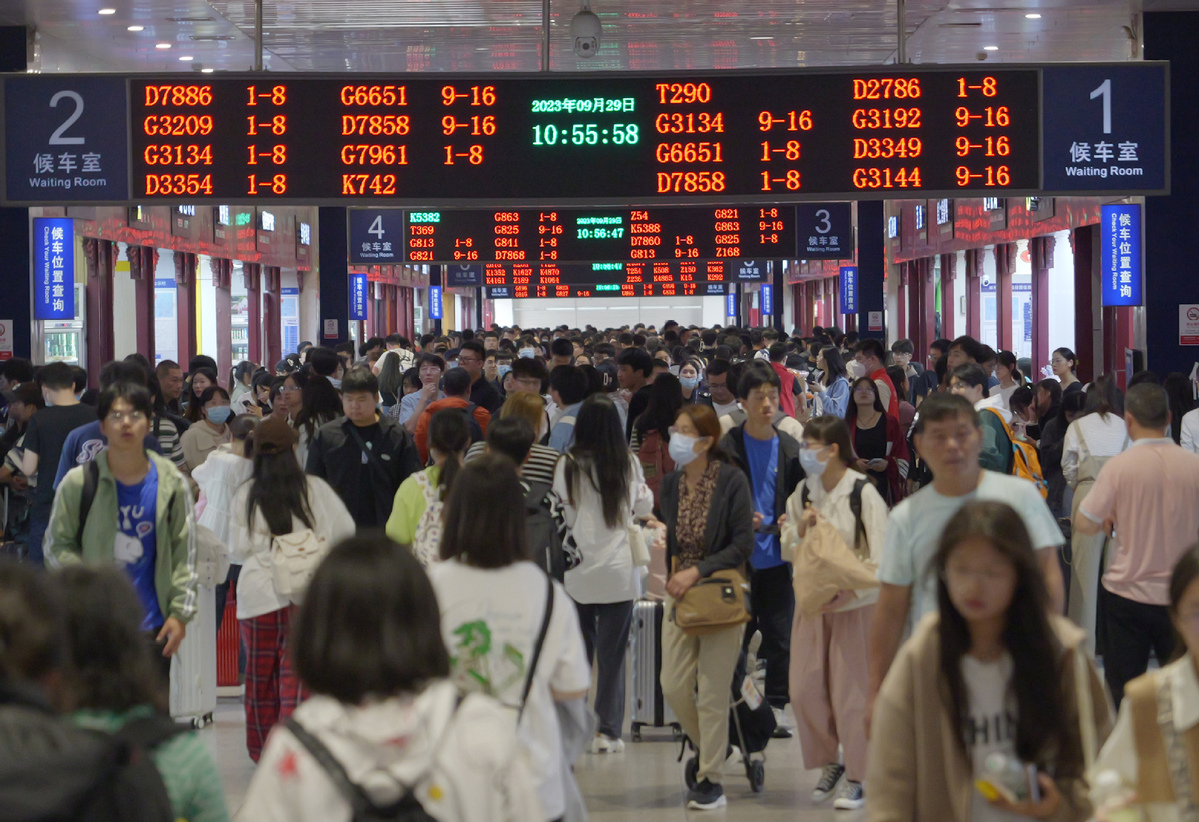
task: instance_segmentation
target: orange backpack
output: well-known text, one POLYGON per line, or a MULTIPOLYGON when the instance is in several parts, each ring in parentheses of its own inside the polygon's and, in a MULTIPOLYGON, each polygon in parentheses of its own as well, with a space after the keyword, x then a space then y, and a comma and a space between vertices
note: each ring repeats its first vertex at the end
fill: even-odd
POLYGON ((983 410, 992 412, 999 420, 1012 446, 1013 458, 1011 471, 1012 475, 1026 479, 1034 483, 1043 499, 1048 499, 1048 486, 1044 478, 1036 446, 1031 443, 1021 440, 1014 434, 1013 430, 997 409, 993 408, 987 408, 983 410))

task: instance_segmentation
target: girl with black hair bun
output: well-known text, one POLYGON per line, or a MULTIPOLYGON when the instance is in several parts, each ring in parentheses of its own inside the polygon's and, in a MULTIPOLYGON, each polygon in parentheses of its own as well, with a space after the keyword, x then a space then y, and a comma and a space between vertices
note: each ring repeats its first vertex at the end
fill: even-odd
POLYGON ((1079 822, 1092 817, 1086 773, 1111 726, 1111 709, 1106 690, 1085 649, 1083 632, 1063 617, 1051 613, 1043 575, 1025 524, 1016 510, 1001 502, 975 501, 965 504, 946 526, 929 572, 936 575, 939 612, 925 617, 898 654, 875 700, 865 790, 872 819, 957 822, 1027 818, 1079 822))

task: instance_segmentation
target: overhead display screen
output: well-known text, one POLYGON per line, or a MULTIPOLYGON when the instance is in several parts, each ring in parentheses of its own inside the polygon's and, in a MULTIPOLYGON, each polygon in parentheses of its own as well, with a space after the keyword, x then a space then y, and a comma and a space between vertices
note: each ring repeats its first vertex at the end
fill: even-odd
POLYGON ((554 285, 636 285, 652 283, 659 284, 761 282, 767 279, 767 268, 758 261, 712 261, 641 262, 549 263, 490 263, 474 266, 446 265, 444 274, 446 286, 453 287, 554 285))
POLYGON ((560 298, 568 297, 585 298, 594 297, 663 297, 686 296, 724 296, 727 292, 727 285, 720 283, 670 283, 616 284, 609 283, 590 285, 574 284, 538 285, 484 286, 484 296, 488 299, 560 298))
POLYGON ((389 203, 425 207, 477 204, 649 206, 664 203, 782 203, 818 199, 932 198, 959 195, 1094 192, 1164 193, 1169 187, 1166 145, 1168 66, 1162 62, 1082 66, 949 66, 846 70, 652 74, 622 73, 443 75, 368 75, 241 74, 199 79, 184 74, 11 76, 6 78, 6 195, 8 202, 58 202, 72 199, 191 202, 389 203))
POLYGON ((706 208, 557 209, 461 210, 405 211, 405 260, 413 263, 488 261, 583 262, 613 260, 703 260, 727 258, 792 258, 796 251, 794 208, 767 205, 706 208))

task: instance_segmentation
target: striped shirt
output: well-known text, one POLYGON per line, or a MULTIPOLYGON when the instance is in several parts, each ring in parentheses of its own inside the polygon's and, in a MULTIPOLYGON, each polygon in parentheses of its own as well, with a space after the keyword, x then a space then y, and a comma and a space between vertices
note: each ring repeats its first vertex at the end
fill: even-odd
MULTIPOLYGON (((553 484, 556 464, 561 455, 555 449, 539 444, 533 444, 528 457, 522 468, 521 475, 524 480, 535 483, 553 484)), ((486 445, 482 441, 472 444, 465 457, 467 462, 484 453, 486 445)))

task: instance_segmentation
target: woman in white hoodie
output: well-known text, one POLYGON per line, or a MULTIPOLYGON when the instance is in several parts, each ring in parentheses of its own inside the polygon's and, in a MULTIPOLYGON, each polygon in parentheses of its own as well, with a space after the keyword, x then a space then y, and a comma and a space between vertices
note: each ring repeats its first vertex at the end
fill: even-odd
POLYGON ((442 636, 437 600, 429 580, 412 553, 380 537, 351 539, 335 547, 314 575, 294 633, 296 668, 313 693, 286 724, 273 731, 238 817, 247 822, 348 822, 352 817, 350 793, 363 795, 381 818, 392 818, 382 810, 414 802, 438 822, 525 822, 544 818, 517 738, 513 712, 481 693, 460 698, 450 676, 450 660, 442 636))
POLYGON ((286 719, 306 694, 293 670, 288 640, 294 608, 275 588, 271 552, 274 537, 308 529, 331 545, 354 534, 356 525, 341 499, 324 480, 304 474, 297 461, 295 448, 298 437, 284 419, 272 416, 258 426, 254 433, 252 479, 240 487, 232 506, 231 561, 243 564, 237 587, 237 614, 247 655, 245 704, 247 747, 252 760, 258 761, 267 734, 276 723, 286 719))

